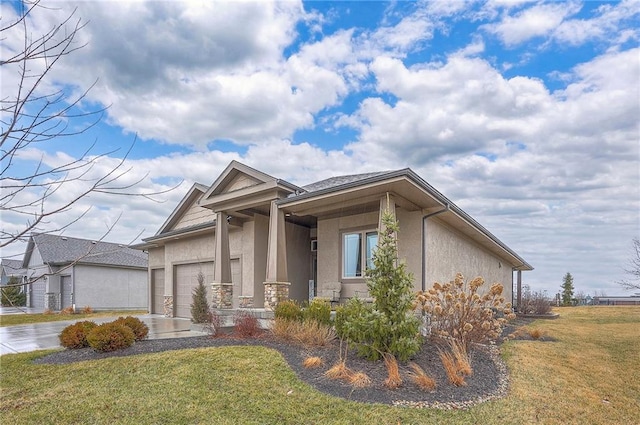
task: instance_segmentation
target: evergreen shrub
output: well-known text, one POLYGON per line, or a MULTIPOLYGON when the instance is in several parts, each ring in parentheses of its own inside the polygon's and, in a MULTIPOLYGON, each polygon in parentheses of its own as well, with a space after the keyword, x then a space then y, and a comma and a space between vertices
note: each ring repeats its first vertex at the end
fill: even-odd
POLYGON ((87 339, 87 334, 98 325, 92 321, 80 321, 64 328, 59 337, 61 345, 66 348, 75 349, 83 348, 89 346, 87 339))
POLYGON ((87 336, 88 345, 97 351, 108 352, 126 348, 132 345, 136 339, 133 331, 129 327, 119 323, 113 322, 109 322, 97 326, 90 331, 87 336))

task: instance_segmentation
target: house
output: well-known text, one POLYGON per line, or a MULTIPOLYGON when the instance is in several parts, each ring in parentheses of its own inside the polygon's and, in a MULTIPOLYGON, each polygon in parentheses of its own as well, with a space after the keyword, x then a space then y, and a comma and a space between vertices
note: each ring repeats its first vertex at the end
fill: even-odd
POLYGON ((381 212, 387 209, 395 214, 400 226, 398 241, 399 255, 415 278, 415 290, 430 287, 434 281, 450 281, 458 271, 469 277, 480 275, 490 282, 500 281, 504 284, 507 297, 511 297, 514 271, 520 283, 522 271, 533 270, 529 264, 467 214, 410 169, 334 177, 301 187, 271 176, 233 160, 211 186, 194 184, 154 236, 146 238, 135 247, 149 252, 149 295, 151 312, 178 317, 190 317, 191 294, 201 272, 208 287, 208 296, 214 308, 263 307, 271 310, 280 301, 288 298, 303 301, 319 295, 339 302, 355 296, 368 297, 364 273, 377 241, 381 212))
POLYGON ((0 285, 7 285, 12 277, 14 280, 18 279, 22 283, 26 275, 26 270, 22 266, 22 260, 10 259, 1 259, 1 270, 0 285))
POLYGON ((634 305, 640 305, 640 294, 636 294, 629 296, 595 296, 593 299, 592 305, 609 305, 613 306, 634 305))
POLYGON ((34 234, 29 238, 22 265, 27 271, 28 286, 27 291, 27 306, 35 308, 57 310, 69 307, 81 308, 87 306, 97 309, 148 309, 147 292, 147 253, 118 244, 49 234, 34 234))

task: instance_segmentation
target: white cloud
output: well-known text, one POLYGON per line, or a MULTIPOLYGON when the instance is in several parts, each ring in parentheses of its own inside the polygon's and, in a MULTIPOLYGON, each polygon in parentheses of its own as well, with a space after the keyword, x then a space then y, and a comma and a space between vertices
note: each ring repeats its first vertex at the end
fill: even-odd
POLYGON ((484 28, 487 32, 494 34, 507 46, 514 46, 527 41, 535 37, 549 36, 566 18, 576 13, 580 10, 580 6, 573 2, 563 3, 539 4, 520 11, 513 16, 505 14, 499 23, 485 25, 484 28))

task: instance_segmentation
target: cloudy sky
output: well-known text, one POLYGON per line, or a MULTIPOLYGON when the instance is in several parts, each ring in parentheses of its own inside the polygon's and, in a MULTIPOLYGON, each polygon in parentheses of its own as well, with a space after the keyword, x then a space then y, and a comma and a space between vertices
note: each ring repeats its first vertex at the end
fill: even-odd
MULTIPOLYGON (((29 36, 35 39, 75 11, 72 19, 86 23, 74 43, 85 46, 57 62, 35 93, 61 91, 74 97, 94 85, 74 111, 89 111, 108 107, 100 124, 80 135, 39 143, 21 151, 3 175, 3 182, 29 172, 40 159, 46 169, 77 158, 95 141, 92 155, 107 153, 85 177, 109 170, 136 141, 128 156, 123 182, 143 181, 134 189, 139 192, 158 191, 184 181, 176 191, 150 199, 95 194, 82 200, 73 209, 41 226, 54 229, 91 207, 83 219, 64 231, 69 236, 97 238, 116 223, 107 240, 129 243, 154 234, 194 181, 209 185, 233 159, 299 185, 338 175, 410 167, 532 264, 536 270, 524 274, 524 280, 535 289, 556 293, 566 272, 573 274, 576 289, 593 295, 597 289, 611 295, 625 293, 616 285, 630 256, 632 238, 640 236, 640 2, 540 2, 496 0, 485 2, 301 2, 117 1, 49 2, 26 19, 29 36)), ((17 26, 3 33, 3 57, 24 45, 23 27, 17 26)), ((16 67, 2 66, 2 99, 16 97, 16 67)), ((27 218, 4 210, 2 214, 3 231, 19 231, 27 218)), ((80 190, 81 182, 75 182, 50 196, 48 205, 58 205, 80 190)), ((19 3, 1 2, 2 28, 15 19, 19 3)), ((3 248, 2 257, 23 252, 25 244, 19 243, 3 248)), ((86 119, 69 120, 70 128, 82 128, 86 119)), ((31 64, 35 74, 43 62, 31 64)))

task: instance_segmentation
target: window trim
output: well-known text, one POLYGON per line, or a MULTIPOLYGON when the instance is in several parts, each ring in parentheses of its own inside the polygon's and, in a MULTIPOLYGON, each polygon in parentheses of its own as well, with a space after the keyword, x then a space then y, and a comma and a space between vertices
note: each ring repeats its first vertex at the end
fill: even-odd
MULTIPOLYGON (((369 235, 374 234, 378 237, 378 230, 367 225, 367 227, 354 229, 342 230, 340 233, 340 269, 339 273, 341 281, 356 282, 363 282, 365 279, 365 271, 366 271, 369 258, 367 258, 367 244, 369 235), (345 254, 345 239, 347 235, 353 235, 355 234, 359 235, 360 242, 359 253, 360 257, 359 260, 361 268, 359 276, 345 276, 346 269, 345 254)), ((376 241, 376 247, 377 245, 377 239, 376 241)))

